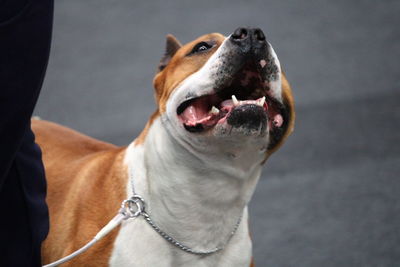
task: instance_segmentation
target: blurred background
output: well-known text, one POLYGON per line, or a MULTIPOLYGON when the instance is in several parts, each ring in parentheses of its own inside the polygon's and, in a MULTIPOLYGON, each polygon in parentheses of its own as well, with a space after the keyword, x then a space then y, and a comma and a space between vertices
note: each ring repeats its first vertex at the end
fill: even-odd
POLYGON ((297 121, 295 131, 284 147, 268 160, 250 206, 251 229, 253 234, 256 266, 293 267, 359 266, 400 267, 400 83, 400 1, 332 1, 322 0, 300 1, 248 1, 240 0, 210 1, 160 0, 156 1, 100 0, 56 0, 54 34, 51 55, 45 83, 35 113, 44 119, 61 123, 91 136, 120 145, 127 145, 138 135, 154 109, 152 79, 157 65, 163 53, 166 33, 173 33, 183 44, 205 33, 218 32, 228 35, 239 26, 257 26, 263 29, 278 55, 293 89, 296 102, 297 121))

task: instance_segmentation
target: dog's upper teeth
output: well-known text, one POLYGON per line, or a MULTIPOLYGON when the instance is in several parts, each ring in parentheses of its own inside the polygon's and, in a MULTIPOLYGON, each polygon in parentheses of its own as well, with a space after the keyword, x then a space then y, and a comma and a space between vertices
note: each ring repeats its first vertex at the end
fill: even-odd
POLYGON ((234 106, 235 106, 239 105, 239 101, 237 99, 235 95, 232 95, 232 99, 234 106))
POLYGON ((218 115, 220 111, 219 110, 219 109, 214 106, 213 105, 210 111, 210 113, 214 115, 218 115))
POLYGON ((257 103, 258 105, 263 107, 265 103, 266 97, 265 96, 261 98, 257 101, 257 103))

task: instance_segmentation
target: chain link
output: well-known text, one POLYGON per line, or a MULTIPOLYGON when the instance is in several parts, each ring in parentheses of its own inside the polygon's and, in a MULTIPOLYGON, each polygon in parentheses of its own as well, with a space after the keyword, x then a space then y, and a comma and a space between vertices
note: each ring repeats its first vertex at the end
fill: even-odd
POLYGON ((224 249, 225 247, 236 232, 240 224, 242 216, 240 216, 233 230, 230 234, 229 236, 222 246, 216 247, 216 248, 204 251, 195 250, 187 246, 176 240, 158 227, 146 212, 141 213, 144 217, 146 221, 157 233, 167 241, 177 247, 184 251, 192 254, 201 255, 207 255, 215 253, 224 249))

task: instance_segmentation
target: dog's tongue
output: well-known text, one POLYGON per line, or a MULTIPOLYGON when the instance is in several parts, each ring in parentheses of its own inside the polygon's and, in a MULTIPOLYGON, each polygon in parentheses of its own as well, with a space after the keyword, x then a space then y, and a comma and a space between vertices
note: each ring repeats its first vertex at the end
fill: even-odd
POLYGON ((204 99, 200 98, 192 102, 184 111, 180 116, 181 116, 186 125, 193 126, 194 126, 200 123, 204 123, 211 119, 212 117, 208 110, 208 105, 204 99))

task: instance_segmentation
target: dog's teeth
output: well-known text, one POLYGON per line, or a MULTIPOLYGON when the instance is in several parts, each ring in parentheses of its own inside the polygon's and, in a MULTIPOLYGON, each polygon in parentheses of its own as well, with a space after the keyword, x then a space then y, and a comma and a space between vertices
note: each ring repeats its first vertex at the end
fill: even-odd
POLYGON ((266 98, 264 97, 266 96, 263 97, 257 101, 257 103, 258 105, 263 107, 265 103, 266 98))
POLYGON ((237 99, 235 95, 232 95, 232 99, 234 106, 235 106, 239 105, 239 101, 237 99))
POLYGON ((219 109, 214 106, 213 105, 210 111, 210 113, 214 115, 218 115, 220 111, 219 110, 219 109))

